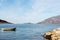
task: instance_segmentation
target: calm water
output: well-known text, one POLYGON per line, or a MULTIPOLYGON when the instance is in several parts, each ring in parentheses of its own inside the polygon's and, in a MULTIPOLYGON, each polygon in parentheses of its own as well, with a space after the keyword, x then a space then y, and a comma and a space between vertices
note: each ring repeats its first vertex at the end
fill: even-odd
POLYGON ((2 25, 1 23, 0 28, 12 27, 16 27, 17 28, 15 32, 1 32, 0 30, 0 40, 45 40, 42 36, 45 32, 50 31, 55 28, 59 28, 60 26, 60 24, 10 24, 2 25))

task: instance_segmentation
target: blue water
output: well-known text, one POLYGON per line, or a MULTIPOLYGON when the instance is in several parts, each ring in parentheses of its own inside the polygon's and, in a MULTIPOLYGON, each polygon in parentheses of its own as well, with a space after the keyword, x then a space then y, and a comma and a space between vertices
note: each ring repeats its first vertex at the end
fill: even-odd
POLYGON ((14 33, 13 31, 11 32, 12 31, 4 32, 0 31, 0 40, 45 40, 42 35, 47 32, 52 30, 56 28, 59 28, 60 26, 60 24, 5 24, 7 25, 3 24, 0 24, 0 29, 3 28, 9 27, 7 28, 12 27, 16 27, 16 31, 14 33))

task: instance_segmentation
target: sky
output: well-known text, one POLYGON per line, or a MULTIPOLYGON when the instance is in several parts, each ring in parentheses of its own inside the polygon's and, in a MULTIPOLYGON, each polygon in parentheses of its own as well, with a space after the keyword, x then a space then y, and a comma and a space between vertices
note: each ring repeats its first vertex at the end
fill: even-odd
POLYGON ((60 0, 0 0, 0 19, 6 20, 6 21, 18 24, 21 23, 36 23, 44 20, 50 17, 60 15, 60 0))

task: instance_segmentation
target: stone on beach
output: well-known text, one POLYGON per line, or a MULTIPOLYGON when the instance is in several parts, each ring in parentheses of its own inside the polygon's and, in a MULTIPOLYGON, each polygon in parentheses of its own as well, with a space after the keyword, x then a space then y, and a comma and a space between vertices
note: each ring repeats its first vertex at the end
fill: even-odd
POLYGON ((49 40, 60 40, 60 28, 57 28, 44 34, 43 37, 49 40))

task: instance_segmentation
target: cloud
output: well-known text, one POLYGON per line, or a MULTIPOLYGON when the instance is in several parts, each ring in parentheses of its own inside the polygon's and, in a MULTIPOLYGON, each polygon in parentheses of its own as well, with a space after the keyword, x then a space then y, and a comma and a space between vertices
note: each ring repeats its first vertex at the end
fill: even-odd
POLYGON ((53 16, 60 15, 60 11, 59 13, 60 9, 60 1, 59 3, 60 0, 31 0, 32 2, 32 9, 31 13, 26 15, 25 18, 27 15, 27 21, 29 17, 29 21, 36 23, 43 20, 53 16))
POLYGON ((31 22, 36 23, 50 17, 55 15, 59 15, 60 14, 59 10, 60 12, 60 4, 59 0, 8 0, 10 1, 6 0, 0 0, 0 8, 1 6, 0 11, 0 18, 3 19, 4 19, 11 22, 16 23, 22 23, 31 22))
POLYGON ((25 2, 24 0, 23 1, 19 0, 14 0, 13 4, 9 3, 13 1, 12 0, 10 1, 5 0, 1 0, 0 4, 1 2, 0 14, 0 18, 14 23, 22 23, 24 22, 22 20, 24 19, 25 20, 23 17, 24 16, 26 18, 24 15, 28 14, 31 10, 31 4, 29 3, 30 1, 25 2), (26 4, 25 5, 25 3, 26 3, 26 4), (8 4, 10 5, 7 5, 8 4), (22 18, 22 19, 21 19, 21 18, 22 18), (21 21, 22 21, 22 22, 21 22, 21 21))

